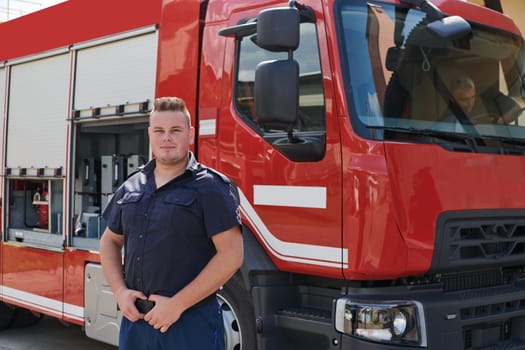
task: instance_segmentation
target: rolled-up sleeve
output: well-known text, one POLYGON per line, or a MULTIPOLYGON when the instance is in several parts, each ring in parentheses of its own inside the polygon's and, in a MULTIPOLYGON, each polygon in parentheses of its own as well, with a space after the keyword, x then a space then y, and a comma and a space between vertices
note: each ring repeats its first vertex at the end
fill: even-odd
POLYGON ((215 184, 215 186, 209 186, 205 191, 201 193, 201 204, 203 208, 205 226, 207 234, 209 237, 232 228, 232 227, 241 225, 239 210, 237 202, 233 193, 233 186, 220 182, 215 184))
POLYGON ((122 186, 115 194, 108 203, 102 214, 102 216, 106 222, 107 227, 113 232, 117 234, 123 234, 122 222, 121 217, 121 210, 120 206, 118 202, 122 197, 124 192, 122 186))

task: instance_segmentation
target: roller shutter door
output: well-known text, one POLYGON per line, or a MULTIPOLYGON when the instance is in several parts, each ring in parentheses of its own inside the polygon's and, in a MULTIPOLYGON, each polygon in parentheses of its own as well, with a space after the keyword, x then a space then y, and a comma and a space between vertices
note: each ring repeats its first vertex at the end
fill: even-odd
POLYGON ((155 91, 155 83, 157 48, 157 36, 155 32, 78 50, 75 89, 74 109, 81 110, 99 107, 114 106, 129 103, 135 103, 153 99, 155 91))
POLYGON ((11 70, 8 115, 7 158, 6 162, 7 168, 43 168, 47 167, 54 168, 65 167, 66 159, 66 141, 70 76, 70 54, 62 54, 20 64, 12 65, 11 70))

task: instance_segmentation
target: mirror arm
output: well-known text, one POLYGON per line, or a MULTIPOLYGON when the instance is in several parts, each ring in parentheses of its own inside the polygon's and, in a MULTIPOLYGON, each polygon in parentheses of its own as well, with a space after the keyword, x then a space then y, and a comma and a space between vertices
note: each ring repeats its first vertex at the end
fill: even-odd
POLYGON ((427 14, 429 21, 433 21, 443 19, 445 16, 438 7, 437 7, 433 4, 427 0, 401 0, 402 2, 414 5, 415 6, 420 8, 423 12, 427 14))

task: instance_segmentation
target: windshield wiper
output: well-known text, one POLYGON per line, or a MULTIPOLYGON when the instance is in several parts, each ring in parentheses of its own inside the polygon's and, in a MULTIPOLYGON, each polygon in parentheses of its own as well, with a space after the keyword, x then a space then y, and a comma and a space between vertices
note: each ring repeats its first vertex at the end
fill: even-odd
POLYGON ((478 138, 472 135, 463 133, 459 133, 448 131, 432 129, 422 129, 411 127, 401 127, 387 126, 369 125, 368 127, 372 129, 383 130, 388 136, 383 137, 386 139, 394 139, 400 135, 407 134, 412 136, 411 141, 415 139, 426 143, 438 144, 448 150, 457 151, 463 151, 478 152, 480 144, 478 138))
POLYGON ((525 139, 520 138, 510 137, 491 135, 487 135, 483 137, 487 138, 485 139, 491 140, 500 141, 499 142, 511 145, 516 145, 525 147, 525 139))
POLYGON ((489 135, 485 137, 488 146, 494 147, 499 149, 499 153, 504 154, 514 154, 525 155, 525 141, 524 139, 508 137, 496 136, 489 135))
POLYGON ((512 155, 525 155, 525 139, 487 135, 483 135, 483 138, 464 133, 459 133, 448 131, 433 129, 420 129, 412 127, 374 126, 368 126, 370 129, 383 130, 385 134, 384 140, 417 141, 427 143, 437 144, 450 151, 457 151, 481 153, 492 153, 512 155), (404 134, 406 137, 399 137, 404 134))

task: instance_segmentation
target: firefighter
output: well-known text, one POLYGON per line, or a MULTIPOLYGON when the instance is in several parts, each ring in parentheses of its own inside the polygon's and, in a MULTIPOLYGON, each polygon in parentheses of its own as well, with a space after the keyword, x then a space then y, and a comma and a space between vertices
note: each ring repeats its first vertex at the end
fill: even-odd
POLYGON ((156 158, 143 167, 140 172, 130 177, 116 192, 103 213, 107 226, 100 243, 101 262, 105 275, 111 286, 123 315, 118 348, 138 350, 144 349, 213 350, 224 350, 224 334, 221 310, 214 294, 236 271, 242 263, 243 253, 239 212, 234 187, 227 178, 197 162, 189 147, 194 137, 194 130, 191 126, 189 113, 183 101, 178 98, 160 98, 155 101, 148 130, 151 146, 156 158), (123 274, 121 253, 123 245, 126 254, 123 274))

